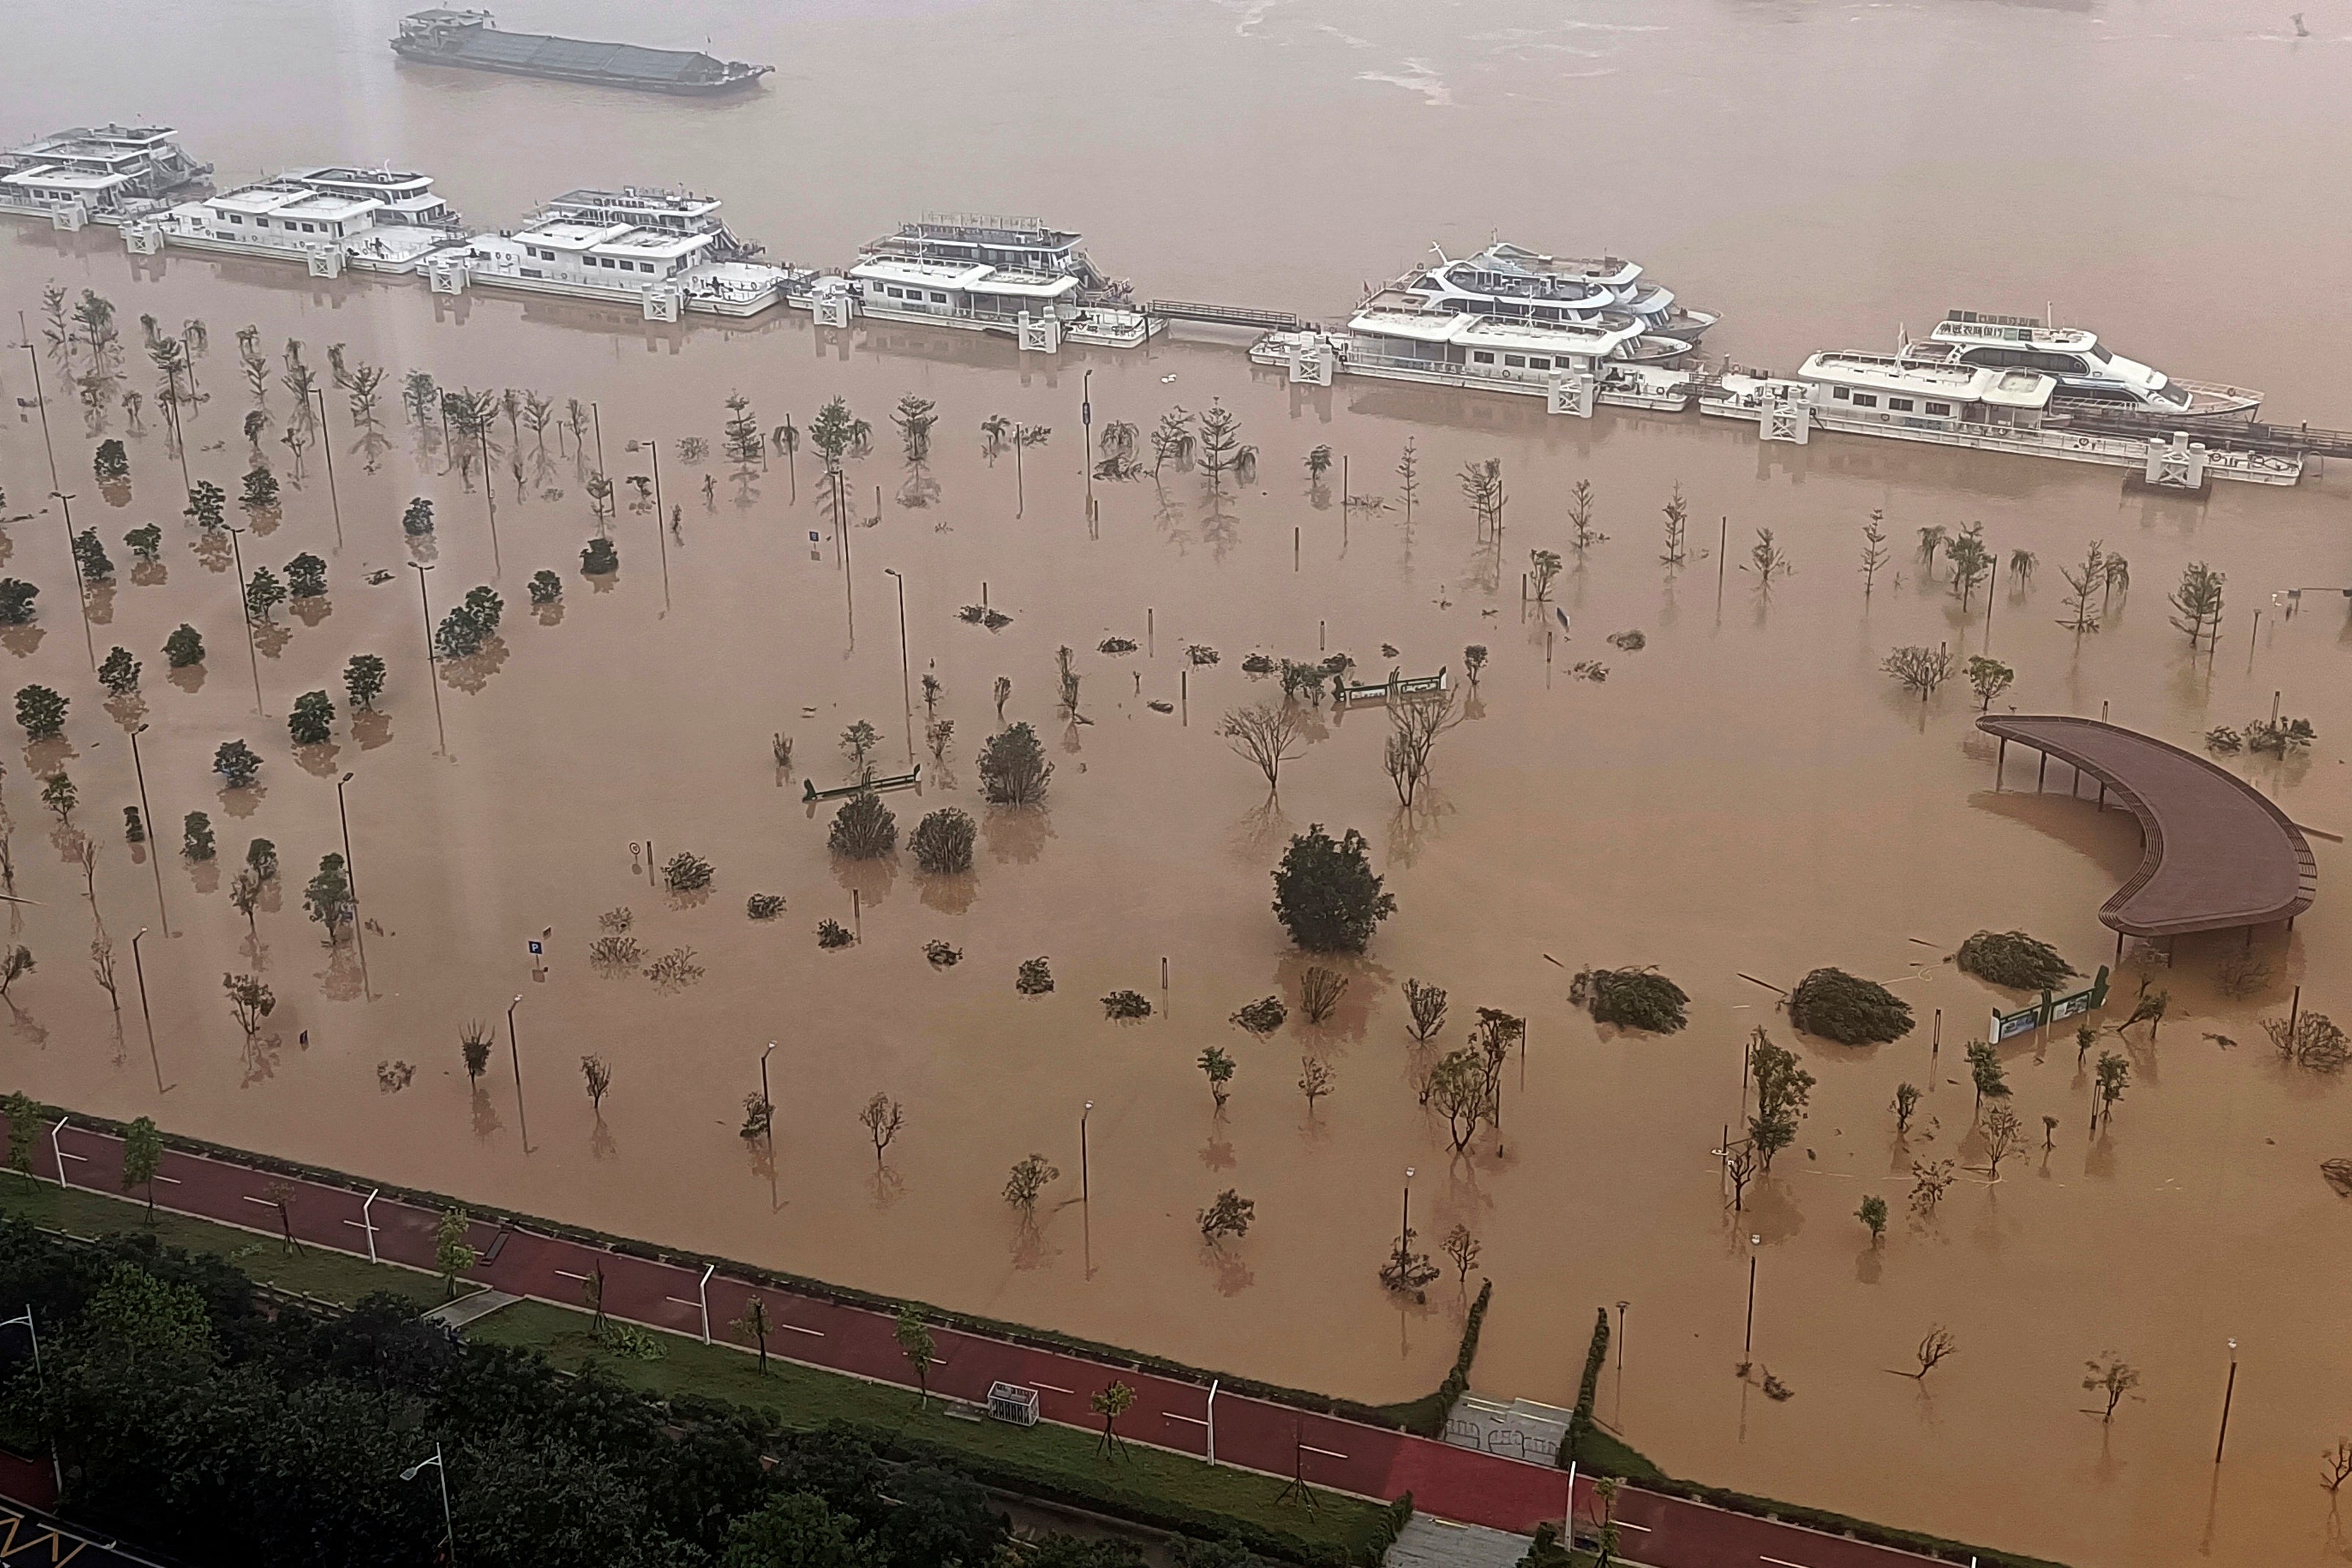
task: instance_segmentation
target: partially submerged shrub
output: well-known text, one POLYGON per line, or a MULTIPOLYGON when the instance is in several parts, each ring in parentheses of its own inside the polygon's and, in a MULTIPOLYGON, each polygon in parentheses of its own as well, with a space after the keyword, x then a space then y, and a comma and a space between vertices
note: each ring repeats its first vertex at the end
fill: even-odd
POLYGON ((1220 656, 1216 649, 1205 644, 1192 643, 1186 646, 1184 652, 1189 664, 1194 666, 1210 666, 1218 664, 1220 656))
POLYGON ((1646 645, 1646 636, 1642 631, 1636 629, 1612 634, 1605 639, 1611 645, 1626 652, 1642 651, 1646 645))
POLYGON ((2304 1010, 2286 1019, 2265 1019, 2262 1025, 2283 1061, 2319 1071, 2335 1072, 2352 1063, 2352 1040, 2325 1014, 2304 1010))
POLYGON ((205 649, 201 634, 192 626, 183 622, 166 640, 163 649, 169 666, 173 669, 183 669, 201 664, 205 656, 205 649))
POLYGON ((1040 956, 1024 962, 1020 965, 1015 982, 1015 990, 1024 996, 1039 996, 1053 992, 1055 985, 1047 957, 1040 956))
POLYGON ((938 873, 960 873, 971 869, 977 825, 968 813, 952 807, 939 809, 924 816, 908 841, 921 871, 938 873))
POLYGON ((1012 617, 987 606, 968 603, 959 611, 959 619, 966 623, 981 625, 993 632, 1011 623, 1012 617))
POLYGON ((1240 1008, 1231 1018, 1231 1021, 1250 1033, 1262 1038, 1279 1029, 1286 1020, 1287 1014, 1286 1006, 1278 996, 1270 995, 1240 1008))
POLYGON ((1849 1045, 1876 1044, 1899 1039, 1913 1028, 1910 1007, 1885 987, 1832 967, 1822 967, 1809 973, 1788 997, 1787 1007, 1790 1021, 1799 1030, 1849 1045))
POLYGON ((665 886, 674 893, 700 891, 710 886, 715 871, 710 862, 690 852, 681 852, 665 864, 662 873, 665 886))
POLYGON ((2079 973, 2058 954, 2054 947, 2021 931, 1996 932, 1980 929, 1962 943, 1954 956, 1959 970, 1996 985, 2029 991, 2049 990, 2079 973))
POLYGON ((1659 1033, 1673 1033, 1685 1028, 1687 995, 1678 985, 1652 967, 1619 969, 1586 968, 1573 977, 1569 996, 1572 1004, 1587 1007, 1597 1022, 1659 1033))
POLYGON ((755 892, 747 898, 746 907, 748 917, 755 921, 770 921, 779 916, 785 907, 785 898, 782 895, 755 892))
POLYGON ((1043 800, 1054 769, 1032 727, 1026 722, 1016 722, 990 738, 983 747, 978 763, 985 798, 993 804, 1033 805, 1043 800))
POLYGON ((222 743, 216 750, 214 768, 233 789, 251 787, 257 778, 263 760, 241 738, 222 743))
POLYGON ((1152 1010, 1151 1004, 1142 994, 1132 989, 1122 988, 1109 993, 1101 998, 1107 1019, 1120 1020, 1137 1019, 1149 1017, 1152 1010))
POLYGON ((827 918, 820 921, 817 927, 817 943, 821 949, 838 949, 853 944, 854 936, 850 931, 836 921, 827 918))
POLYGON ((534 606, 542 607, 556 603, 562 598, 562 585, 560 577, 551 570, 542 570, 533 574, 528 584, 529 601, 534 606))
POLYGON ((1103 639, 1098 644, 1098 653, 1110 655, 1123 655, 1137 652, 1139 645, 1132 639, 1118 636, 1103 639))
POLYGON ((895 817, 872 790, 861 790, 842 804, 831 826, 828 841, 832 852, 854 859, 876 859, 890 853, 897 847, 898 836, 895 817))
POLYGON ((591 539, 581 552, 582 569, 585 575, 597 576, 616 572, 621 563, 616 547, 610 538, 597 537, 591 539))
POLYGON ((942 939, 932 939, 923 944, 926 958, 936 967, 950 967, 959 963, 962 956, 961 949, 942 939))

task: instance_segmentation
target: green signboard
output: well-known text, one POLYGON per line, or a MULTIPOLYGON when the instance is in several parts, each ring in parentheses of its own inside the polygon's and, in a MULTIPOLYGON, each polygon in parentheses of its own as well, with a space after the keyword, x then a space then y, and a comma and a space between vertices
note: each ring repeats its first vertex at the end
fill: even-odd
POLYGON ((2005 1014, 1997 1009, 1992 1013, 1990 1039, 1996 1042, 2095 1009, 2105 1003, 2110 970, 2101 965, 2089 988, 2063 997, 2054 997, 2048 989, 2042 992, 2039 1002, 2023 1009, 2005 1014))

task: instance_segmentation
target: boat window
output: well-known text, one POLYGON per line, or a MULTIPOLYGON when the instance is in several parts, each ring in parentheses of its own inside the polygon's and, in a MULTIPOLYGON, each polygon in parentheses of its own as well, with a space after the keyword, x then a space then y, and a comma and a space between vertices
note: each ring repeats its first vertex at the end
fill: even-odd
POLYGON ((1494 361, 1494 354, 1489 351, 1474 351, 1471 357, 1474 363, 1492 365, 1494 361))
POLYGON ((1526 368, 1527 361, 1525 356, 1514 354, 1505 354, 1504 362, 1507 368, 1526 368))
POLYGON ((1552 366, 1552 361, 1548 358, 1530 356, 1528 362, 1530 369, 1538 370, 1549 370, 1552 366))
POLYGON ((1926 412, 1932 415, 1949 416, 1952 412, 1952 406, 1948 402, 1930 401, 1926 404, 1926 412))
POLYGON ((929 297, 931 302, 940 303, 948 303, 948 297, 944 292, 931 291, 929 297))
POLYGON ((1849 388, 1839 387, 1832 389, 1832 396, 1835 401, 1849 401, 1852 395, 1849 388))
POLYGON ((2193 394, 2186 388, 2176 383, 2155 389, 2152 394, 2153 398, 2177 408, 2188 408, 2193 400, 2193 394))
POLYGON ((1859 407, 1876 407, 1879 400, 1875 394, 1856 392, 1852 399, 1853 403, 1859 407))
POLYGON ((1887 406, 1891 412, 1909 413, 1915 411, 1915 402, 1913 399, 1889 397, 1887 406))
POLYGON ((2096 345, 2093 345, 2087 351, 2090 357, 2097 363, 2104 364, 2111 362, 2113 358, 2111 352, 2096 345))
POLYGON ((228 215, 230 223, 241 225, 245 220, 240 214, 231 214, 226 215, 228 215))

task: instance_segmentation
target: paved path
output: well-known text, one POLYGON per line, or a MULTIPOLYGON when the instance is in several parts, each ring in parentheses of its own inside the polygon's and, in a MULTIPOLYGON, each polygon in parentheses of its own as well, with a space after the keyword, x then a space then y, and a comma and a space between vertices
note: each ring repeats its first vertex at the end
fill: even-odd
MULTIPOLYGON (((590 1246, 477 1220, 469 1239, 483 1260, 467 1278, 502 1292, 576 1306, 585 1277, 601 1265, 609 1315, 721 1343, 756 1288, 775 1323, 769 1353, 797 1362, 910 1387, 914 1381, 887 1314, 590 1246)), ((1412 1490, 1418 1511, 1448 1520, 1524 1534, 1566 1511, 1569 1477, 1560 1470, 1220 1391, 1214 1399, 1213 1460, 1287 1479, 1297 1468, 1311 1484, 1385 1500, 1412 1490)), ((1097 1423, 1087 1401, 1116 1379, 1136 1390, 1123 1435, 1181 1452, 1206 1455, 1212 1443, 1208 1389, 1197 1384, 936 1327, 932 1392, 978 1402, 999 1379, 1039 1390, 1043 1418, 1091 1430, 1097 1423)), ((1915 1568, 1930 1559, 1628 1488, 1618 1496, 1625 1554, 1654 1568, 1915 1568)), ((327 1183, 292 1179, 291 1228, 303 1242, 398 1263, 433 1273, 437 1212, 327 1183)), ((282 1176, 175 1150, 165 1152, 155 1188, 156 1207, 276 1235, 278 1213, 265 1191, 282 1176)), ((121 1194, 121 1141, 68 1120, 54 1141, 45 1128, 34 1169, 54 1176, 53 1154, 61 1154, 68 1183, 112 1196, 121 1194)), ((1589 1482, 1578 1479, 1578 1507, 1591 1516, 1589 1482)))

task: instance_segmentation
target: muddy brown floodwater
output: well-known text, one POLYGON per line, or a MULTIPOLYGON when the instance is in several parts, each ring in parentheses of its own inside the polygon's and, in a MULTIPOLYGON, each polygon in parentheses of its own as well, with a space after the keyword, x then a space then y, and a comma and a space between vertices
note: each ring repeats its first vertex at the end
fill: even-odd
MULTIPOLYGON (((139 799, 124 723, 102 705, 20 352, 0 363, 1 570, 44 591, 36 627, 0 636, 8 688, 42 682, 68 695, 67 745, 12 744, 16 937, 38 955, 0 1025, 4 1075, 46 1100, 891 1292, 1369 1399, 1415 1395, 1442 1376, 1458 1334, 1459 1292, 1399 1312, 1373 1277, 1411 1166, 1415 1228, 1429 1239, 1460 1221, 1497 1283, 1474 1384, 1484 1394, 1572 1400, 1594 1308, 1624 1301, 1601 1413, 1675 1474, 2080 1563, 2326 1563, 2347 1555, 2318 1455, 2352 1427, 2352 1363, 2340 1331, 2352 1222, 2318 1163, 2352 1153, 2340 1081, 2282 1066, 2257 1019, 2305 1005, 2351 1013, 2340 841, 2318 837, 2320 901, 2292 932, 2259 932, 2268 978, 2228 998, 2217 981, 2235 936, 2183 939, 2159 1037, 2130 1036, 2132 1083, 2104 1134, 2086 1138, 2090 1099, 2069 1039, 2003 1049, 2029 1128, 2058 1119, 1996 1182, 1966 1171, 1931 1223, 1906 1214, 1912 1160, 1981 1165, 1960 1048, 2007 998, 1939 961, 1978 927, 2022 927, 2088 969, 2111 958, 2097 904, 2137 862, 2128 817, 1992 753, 1957 684, 1922 709, 1878 669, 1895 644, 1948 643, 2015 665, 2020 710, 2105 712, 2180 744, 2284 706, 2319 742, 2286 762, 2231 763, 2301 822, 2352 831, 2352 620, 2333 596, 2289 618, 2271 595, 2352 583, 2346 483, 2158 497, 2105 472, 1829 438, 1801 451, 1698 420, 1547 420, 1538 406, 1378 385, 1297 392, 1231 345, 1019 359, 1007 346, 891 328, 648 327, 598 311, 176 255, 135 272, 110 232, 0 234, 0 308, 35 313, 46 280, 115 304, 136 361, 138 318, 210 324, 188 463, 234 495, 247 463, 234 338, 594 404, 615 476, 651 472, 630 438, 658 439, 667 546, 650 509, 625 507, 618 580, 578 570, 593 529, 570 436, 522 434, 519 487, 500 455, 495 554, 478 478, 383 400, 390 449, 369 473, 331 398, 343 546, 313 447, 281 514, 240 542, 247 569, 317 551, 331 563, 323 613, 289 608, 265 631, 257 714, 225 563, 182 519, 177 464, 150 406, 119 506, 89 479, 103 433, 53 381, 48 405, 74 520, 98 528, 121 575, 89 596, 94 645, 143 663, 145 785, 168 848, 191 810, 211 815, 220 859, 153 864, 124 844, 121 809, 139 799), (1401 815, 1381 768, 1377 711, 1318 717, 1276 802, 1214 735, 1250 653, 1343 651, 1377 676, 1493 651, 1463 722, 1438 743, 1435 793, 1401 815), (1288 831, 1361 827, 1398 899, 1333 1021, 1257 1042, 1223 1020, 1303 969, 1267 909, 1267 873, 1288 831), (802 779, 839 782, 855 719, 882 731, 885 768, 920 746, 901 682, 935 674, 956 736, 919 794, 893 794, 902 835, 923 810, 961 805, 982 821, 977 871, 947 883, 827 852, 802 779), (1451 1157, 1420 1110, 1397 988, 1408 976, 1531 1021, 1507 1082, 1503 1139, 1451 1157), (1076 426, 1087 371, 1097 422, 1237 411, 1255 477, 1214 490, 1199 473, 1095 485, 1076 426), (849 465, 846 563, 803 452, 740 485, 718 455, 723 398, 740 388, 765 426, 841 395, 877 430, 849 465), (1758 1024, 1819 1079, 1798 1141, 1736 1216, 1711 1153, 1738 1113, 1740 1041, 1758 1024), (1832 963, 1893 985, 1923 1023, 1872 1051, 1795 1037, 1754 975, 1779 986, 1832 963), (412 496, 434 498, 436 617, 480 582, 506 601, 499 642, 429 690, 413 557, 397 518, 412 496), (1692 993, 1688 1031, 1665 1040, 1600 1030, 1566 1003, 1585 964, 1658 964, 1692 993), (1001 674, 1057 765, 1041 812, 979 801, 976 748, 1001 674), (366 958, 329 953, 299 897, 341 844, 335 782, 345 771, 366 958), (1568 491, 1588 479, 1609 537, 1553 591, 1573 632, 1521 608, 1529 549, 1568 548, 1568 491), (338 716, 333 742, 297 751, 286 715, 373 651, 391 666, 378 719, 338 716), (1916 559, 1917 530, 1981 521, 2001 574, 1964 610, 1916 559), (2132 581, 2078 639, 2058 625, 2061 566, 2103 538, 2132 581), (670 988, 588 962, 601 915, 625 907, 646 964, 681 949, 699 977, 670 988), (2164 597, 2191 560, 2228 575, 2221 646, 2200 657, 2164 597), (152 1058, 127 971, 120 1021, 88 972, 93 918, 142 946, 152 1058), (247 841, 279 846, 283 886, 252 941, 225 896, 247 841), (1060 1168, 1040 1237, 1024 1239, 999 1195, 1007 1166, 1033 1150, 1060 1168), (1498 456, 1511 483, 1499 549, 1479 541, 1454 476, 1498 456), (96 900, 33 779, 62 764, 79 787, 96 900), (2084 1414, 2084 1365, 2111 1350, 2143 1374, 2111 1427, 2084 1414), (257 970, 280 999, 249 1052, 220 991, 224 973, 257 970), (1191 1217, 1232 1186, 1257 1202, 1258 1227, 1222 1258, 1191 1217), (935 451, 911 472, 887 422, 903 394, 936 401, 935 451), (1320 443, 1384 508, 1346 511, 1306 481, 1304 454, 1320 443), (649 881, 644 846, 716 867, 709 895, 674 900, 649 881), (735 1134, 761 1057, 779 1107, 773 1160, 735 1134), (992 413, 1054 428, 1048 443, 989 461, 978 428, 992 413), (1756 1255, 1755 1360, 1796 1393, 1769 1401, 1735 1375, 1756 1255), (1231 1107, 1214 1115, 1195 1057, 1216 1043, 1240 1060, 1231 1107), (257 788, 225 791, 209 759, 244 737, 265 758, 257 788), (880 1169, 856 1113, 877 1091, 906 1122, 880 1169), (1868 597, 1856 565, 1865 519, 1883 512, 1894 560, 1868 597), (1942 1324, 1960 1349, 1922 1385, 1888 1375, 1942 1324), (1767 592, 1745 566, 1759 528, 1786 546, 1795 570, 1767 592), (1679 484, 1694 559, 1659 562, 1660 509, 1679 484), (162 643, 183 621, 208 645, 201 675, 164 669, 162 643), (1083 679, 1070 726, 1055 710, 1054 649, 1071 644, 1083 679), (2241 1364, 2225 1464, 2212 1464, 2228 1340, 2241 1364), (469 1087, 458 1036, 478 1019, 502 1038, 469 1087), (1885 1107, 1900 1081, 1927 1092, 1907 1146, 1885 1107), (162 570, 133 573, 126 529, 156 522, 162 570), (1026 957, 1051 958, 1057 989, 1024 999, 1011 984, 1026 957), (1392 472, 1409 438, 1423 476, 1410 524, 1392 472), (1076 1197, 1087 1100, 1099 1225, 1076 1197), (1296 1086, 1304 1052, 1336 1075, 1312 1114, 1296 1086), (1897 1216, 1882 1249, 1852 1217, 1884 1196, 1897 1216), (1150 1019, 1108 1022, 1097 998, 1133 988, 1150 1019), (614 1086, 596 1115, 579 1061, 610 1062, 614 1086), (995 634, 959 621, 982 596, 1012 623, 995 634), (554 570, 559 609, 526 601, 531 572, 554 570), (814 927, 855 922, 862 940, 822 952, 814 927), (770 924, 750 921, 754 892, 787 899, 770 924)), ((576 182, 690 179, 784 255, 834 258, 923 205, 1001 204, 1085 226, 1145 292, 1331 309, 1434 233, 1614 246, 1727 316, 1713 349, 1784 364, 1952 303, 2062 314, 2174 371, 2266 387, 2273 410, 2336 425, 2347 250, 2312 241, 2344 205, 2342 162, 2291 155, 2340 130, 2346 32, 2265 33, 2179 5, 1593 7, 1582 20, 1507 5, 1475 23, 1418 8, 1207 5, 1071 34, 1023 6, 748 14, 589 6, 565 28, 792 62, 760 99, 706 110, 494 78, 395 71, 381 43, 396 5, 313 15, 268 5, 201 36, 142 19, 144 47, 102 51, 111 5, 46 17, 10 67, 9 132, 151 112, 228 175, 308 158, 394 157, 437 174, 482 222, 508 222, 532 198, 576 182)))

